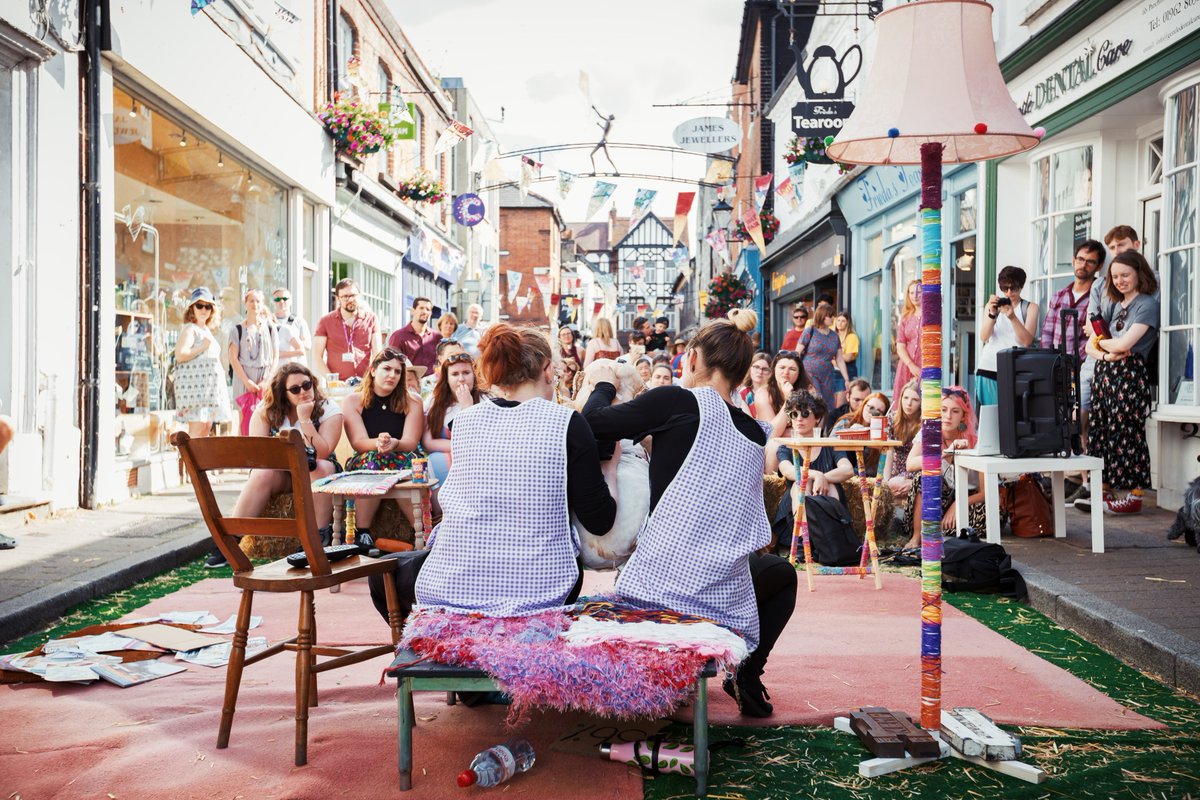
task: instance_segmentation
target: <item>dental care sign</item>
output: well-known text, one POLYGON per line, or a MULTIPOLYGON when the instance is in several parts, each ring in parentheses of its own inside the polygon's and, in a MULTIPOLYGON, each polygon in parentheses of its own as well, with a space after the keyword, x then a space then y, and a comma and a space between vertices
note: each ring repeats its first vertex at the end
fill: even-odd
POLYGON ((1200 23, 1200 0, 1143 0, 1135 3, 1125 3, 1099 20, 1096 24, 1073 37, 1069 42, 1009 84, 1013 99, 1028 123, 1035 124, 1106 84, 1196 32, 1200 23))
POLYGON ((738 124, 726 118, 712 117, 701 117, 684 122, 674 129, 673 138, 678 147, 686 150, 703 153, 721 153, 729 150, 740 142, 741 130, 738 124))

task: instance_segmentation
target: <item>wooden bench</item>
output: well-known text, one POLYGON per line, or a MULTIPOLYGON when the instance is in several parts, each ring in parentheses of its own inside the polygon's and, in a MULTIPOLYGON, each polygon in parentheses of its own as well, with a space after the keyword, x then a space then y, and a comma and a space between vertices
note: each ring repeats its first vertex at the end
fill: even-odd
MULTIPOLYGON (((495 681, 481 670, 444 664, 430 661, 417 661, 421 657, 410 649, 399 652, 386 671, 387 676, 398 679, 398 752, 399 786, 401 791, 411 790, 413 761, 412 755, 413 733, 415 718, 412 697, 413 691, 499 691, 495 681)), ((715 662, 709 661, 698 675, 694 705, 694 728, 696 797, 707 796, 707 776, 709 764, 707 704, 707 678, 715 677, 717 673, 715 662)))

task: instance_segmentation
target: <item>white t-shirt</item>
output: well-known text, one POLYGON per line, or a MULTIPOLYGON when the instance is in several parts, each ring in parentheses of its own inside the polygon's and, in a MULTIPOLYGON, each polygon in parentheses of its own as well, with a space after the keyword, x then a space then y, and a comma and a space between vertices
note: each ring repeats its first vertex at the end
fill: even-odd
MULTIPOLYGON (((292 317, 290 323, 286 317, 282 319, 275 317, 280 345, 281 350, 294 350, 292 343, 293 338, 303 342, 307 341, 311 348, 311 337, 307 324, 302 318, 292 317)), ((305 356, 292 356, 285 358, 281 358, 280 363, 292 362, 299 363, 305 363, 305 356)))
MULTIPOLYGON (((984 345, 980 353, 977 369, 984 370, 994 373, 997 369, 997 354, 1002 350, 1013 348, 1020 346, 1018 342, 1013 324, 1006 314, 1000 312, 995 320, 992 335, 984 345)), ((1025 300, 1021 300, 1015 315, 1024 326, 1029 306, 1029 302, 1025 300)))

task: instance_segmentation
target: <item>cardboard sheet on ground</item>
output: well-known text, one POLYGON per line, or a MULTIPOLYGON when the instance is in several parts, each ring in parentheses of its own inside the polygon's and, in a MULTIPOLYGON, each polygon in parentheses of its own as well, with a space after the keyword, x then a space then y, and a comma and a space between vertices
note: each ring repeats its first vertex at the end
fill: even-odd
MULTIPOLYGON (((5 792, 24 796, 177 798, 239 793, 248 797, 397 796, 395 683, 377 684, 387 661, 382 658, 321 674, 319 704, 310 714, 308 767, 292 767, 295 658, 281 654, 245 669, 229 750, 214 749, 226 670, 196 669, 126 690, 98 682, 90 687, 47 683, 0 686, 0 704, 9 730, 19 732, 20 749, 0 750, 0 774, 5 792)), ((835 715, 869 704, 918 712, 917 652, 919 592, 917 581, 888 573, 878 593, 854 578, 821 578, 816 594, 801 590, 797 611, 769 663, 765 679, 778 713, 762 724, 829 725, 835 715)), ((999 722, 1064 727, 1161 728, 955 610, 946 607, 944 705, 974 705, 999 722)), ((465 796, 453 780, 476 752, 511 735, 501 726, 506 707, 446 707, 443 691, 416 694, 414 797, 430 800, 465 796)), ((637 770, 593 756, 562 752, 554 745, 580 721, 575 715, 537 714, 522 731, 539 752, 536 767, 507 786, 504 797, 641 798, 641 779, 637 770)), ((387 629, 371 605, 366 585, 359 581, 337 594, 317 593, 317 627, 323 644, 349 644, 386 641, 387 629)), ((239 595, 228 579, 209 579, 131 613, 132 618, 175 608, 204 607, 223 618, 236 610, 239 595)), ((258 594, 253 611, 265 619, 257 633, 274 641, 295 635, 296 597, 258 594)), ((711 721, 745 723, 717 680, 709 681, 711 721)), ((594 592, 611 584, 611 577, 589 575, 585 591, 594 592)))

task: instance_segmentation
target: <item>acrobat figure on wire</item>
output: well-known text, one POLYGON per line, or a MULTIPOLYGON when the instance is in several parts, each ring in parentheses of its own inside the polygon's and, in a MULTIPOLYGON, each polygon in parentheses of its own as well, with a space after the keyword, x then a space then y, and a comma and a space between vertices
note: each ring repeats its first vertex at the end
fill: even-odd
POLYGON ((602 130, 602 137, 590 153, 590 157, 593 169, 593 174, 597 172, 594 157, 598 151, 603 150, 605 156, 609 162, 615 176, 620 176, 619 170, 615 166, 608 149, 608 136, 611 130, 615 116, 610 114, 606 118, 593 104, 592 109, 600 117, 601 122, 596 123, 602 130))

